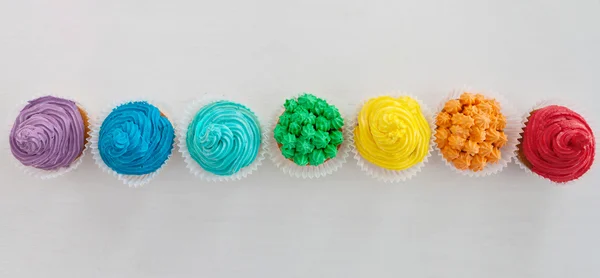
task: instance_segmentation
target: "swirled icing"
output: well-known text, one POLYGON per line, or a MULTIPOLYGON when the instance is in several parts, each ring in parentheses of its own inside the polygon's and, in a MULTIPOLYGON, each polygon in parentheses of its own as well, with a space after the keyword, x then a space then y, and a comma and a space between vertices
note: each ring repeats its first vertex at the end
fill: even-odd
POLYGON ((401 170, 406 169, 422 161, 428 152, 431 133, 430 127, 421 112, 419 104, 413 99, 409 97, 394 98, 386 96, 370 99, 362 108, 358 117, 358 125, 354 132, 354 136, 357 149, 363 158, 372 163, 381 167, 392 170, 401 170))
POLYGON ((21 110, 12 127, 9 137, 11 152, 18 161, 24 165, 46 170, 53 170, 63 167, 68 167, 83 151, 85 142, 84 123, 82 115, 75 102, 57 97, 46 96, 32 100, 21 110))
POLYGON ((551 105, 532 112, 524 129, 522 145, 522 151, 530 165, 532 171, 555 182, 567 182, 579 178, 589 170, 595 157, 595 138, 592 130, 583 117, 577 113, 565 107, 556 105, 551 105))
POLYGON ((132 175, 142 175, 151 173, 159 169, 169 157, 173 148, 174 132, 173 126, 167 118, 161 114, 158 108, 144 101, 137 101, 123 104, 113 109, 103 122, 99 130, 98 148, 100 156, 106 165, 119 174, 132 175))
POLYGON ((258 119, 252 111, 240 104, 228 101, 217 101, 201 108, 188 126, 186 142, 191 157, 205 170, 214 174, 223 176, 232 175, 251 164, 256 159, 261 143, 261 134, 258 119))

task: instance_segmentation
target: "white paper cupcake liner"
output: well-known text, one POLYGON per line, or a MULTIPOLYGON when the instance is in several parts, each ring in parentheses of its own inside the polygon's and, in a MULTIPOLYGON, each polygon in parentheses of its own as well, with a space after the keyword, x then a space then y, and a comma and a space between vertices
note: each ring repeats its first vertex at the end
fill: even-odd
POLYGON ((434 141, 435 124, 432 111, 419 99, 412 94, 397 92, 388 93, 372 97, 362 101, 357 105, 356 110, 350 122, 349 139, 353 155, 362 171, 366 172, 368 176, 372 177, 379 181, 393 183, 403 182, 409 180, 420 172, 428 161, 432 154, 434 141), (428 143, 429 145, 428 152, 422 161, 407 169, 403 170, 389 170, 373 164, 362 157, 356 147, 354 139, 354 131, 357 125, 358 116, 363 106, 371 99, 383 96, 391 96, 397 98, 404 96, 407 96, 415 100, 419 103, 421 110, 431 130, 431 137, 428 143))
MULTIPOLYGON (((63 167, 52 170, 45 170, 23 165, 19 160, 14 157, 11 151, 9 141, 5 146, 6 151, 15 167, 19 169, 31 177, 38 178, 43 180, 56 178, 61 176, 74 170, 80 166, 90 145, 90 137, 86 135, 86 140, 81 155, 77 158, 67 167, 63 167)), ((37 94, 30 98, 22 101, 17 105, 15 106, 8 119, 6 136, 8 137, 12 129, 15 120, 21 111, 28 103, 31 100, 46 96, 50 96, 74 101, 78 107, 85 111, 87 120, 83 124, 91 130, 93 123, 93 118, 85 106, 75 100, 76 98, 68 96, 64 96, 59 94, 50 93, 52 94, 37 94)))
POLYGON ((205 181, 214 182, 223 182, 240 180, 248 176, 257 170, 262 164, 268 149, 268 143, 266 129, 261 123, 254 111, 244 104, 224 96, 214 95, 204 95, 203 97, 195 100, 187 106, 180 120, 177 125, 177 132, 179 140, 179 151, 182 155, 186 164, 186 166, 193 175, 205 181), (223 176, 214 174, 203 169, 191 156, 188 150, 187 143, 187 131, 189 125, 200 109, 208 105, 218 101, 229 101, 241 104, 249 108, 255 116, 259 123, 261 131, 261 145, 254 161, 249 165, 241 169, 235 174, 228 176, 223 176))
MULTIPOLYGON (((492 98, 497 100, 501 106, 501 113, 506 117, 506 125, 504 132, 507 137, 508 141, 500 150, 501 154, 501 159, 495 163, 488 163, 482 171, 475 172, 471 170, 462 170, 458 169, 449 161, 444 158, 441 151, 434 142, 435 149, 440 157, 448 167, 457 173, 471 177, 482 177, 487 176, 501 172, 510 162, 516 154, 518 139, 522 130, 521 122, 521 118, 517 113, 512 104, 507 101, 502 94, 490 91, 479 91, 471 89, 470 87, 465 86, 460 89, 456 89, 449 93, 447 97, 442 100, 439 105, 434 120, 443 109, 446 102, 452 99, 458 99, 463 92, 478 93, 482 94, 487 98, 492 98)), ((435 124, 433 128, 438 128, 435 124)), ((435 139, 435 133, 433 135, 435 139)))
POLYGON ((171 152, 166 160, 159 169, 151 173, 142 175, 126 175, 118 173, 106 165, 101 156, 98 149, 99 132, 102 124, 106 118, 113 110, 115 108, 124 104, 135 102, 146 102, 158 108, 169 120, 175 129, 176 128, 170 116, 163 110, 165 106, 160 105, 153 101, 145 99, 133 99, 129 100, 117 102, 106 108, 100 113, 90 131, 90 145, 92 156, 96 164, 101 170, 114 176, 119 180, 130 187, 140 187, 148 183, 158 175, 162 169, 166 166, 173 154, 176 150, 177 140, 176 132, 175 131, 173 144, 171 152))
MULTIPOLYGON (((342 129, 344 138, 343 142, 339 147, 337 156, 317 166, 308 165, 306 166, 300 166, 283 156, 274 137, 274 129, 278 122, 279 116, 285 112, 283 105, 274 113, 268 124, 267 137, 269 152, 273 163, 285 173, 297 178, 310 179, 323 177, 331 174, 340 169, 346 161, 350 151, 350 128, 348 118, 344 116, 344 112, 342 111, 341 107, 327 99, 323 98, 327 102, 337 107, 344 121, 344 125, 342 129)), ((296 99, 305 93, 300 93, 287 98, 286 99, 294 98, 296 99)), ((315 94, 315 96, 320 97, 319 95, 315 94)))
MULTIPOLYGON (((523 114, 521 121, 522 128, 517 141, 521 140, 523 133, 529 117, 532 111, 552 105, 557 105, 566 107, 581 115, 587 122, 595 136, 598 129, 598 127, 592 117, 587 117, 590 115, 579 105, 564 99, 545 99, 537 102, 523 114)), ((577 179, 560 183, 553 181, 534 172, 522 162, 518 156, 518 147, 515 151, 515 163, 523 170, 527 173, 532 175, 546 182, 560 186, 570 185, 582 179, 589 174, 597 163, 595 158, 589 170, 583 175, 577 179)), ((598 141, 596 140, 595 150, 598 151, 598 141)))

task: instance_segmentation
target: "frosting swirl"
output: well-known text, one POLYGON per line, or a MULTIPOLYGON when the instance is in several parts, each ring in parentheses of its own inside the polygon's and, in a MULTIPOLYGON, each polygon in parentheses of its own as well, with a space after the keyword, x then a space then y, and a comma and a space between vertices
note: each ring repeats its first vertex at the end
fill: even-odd
POLYGON ((173 126, 165 116, 154 106, 144 101, 137 101, 123 104, 113 109, 100 126, 98 148, 99 154, 106 165, 119 174, 132 175, 143 175, 151 173, 159 169, 167 160, 173 148, 174 134, 173 126))
POLYGON ((46 170, 53 170, 63 167, 67 167, 81 155, 85 144, 85 128, 82 113, 74 102, 69 100, 50 96, 45 96, 30 101, 20 112, 16 119, 9 135, 10 149, 15 158, 24 165, 46 170))
POLYGON ((421 111, 419 104, 414 99, 407 97, 394 98, 387 96, 370 99, 362 108, 358 117, 358 125, 354 131, 354 135, 357 149, 363 158, 372 163, 381 167, 392 170, 404 170, 422 161, 428 153, 431 130, 421 111))
POLYGON ((205 106, 198 112, 188 127, 186 142, 191 156, 202 168, 214 174, 223 176, 232 175, 251 164, 257 157, 261 142, 261 136, 260 127, 256 115, 246 107, 240 104, 228 101, 218 101, 205 106))
POLYGON ((592 130, 582 116, 566 107, 555 105, 551 105, 532 112, 524 129, 521 147, 524 155, 531 166, 532 171, 555 182, 567 182, 579 178, 589 170, 593 162, 595 154, 595 138, 592 130))

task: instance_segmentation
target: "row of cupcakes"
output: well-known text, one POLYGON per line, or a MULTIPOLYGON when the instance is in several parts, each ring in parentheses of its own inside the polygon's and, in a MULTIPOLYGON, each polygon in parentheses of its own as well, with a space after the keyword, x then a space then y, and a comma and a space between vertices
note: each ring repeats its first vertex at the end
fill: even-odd
POLYGON ((82 105, 66 98, 47 96, 36 98, 21 106, 9 134, 10 150, 18 166, 33 175, 43 178, 54 178, 74 169, 81 163, 87 147, 91 148, 93 157, 98 166, 131 186, 140 186, 152 180, 171 157, 174 148, 178 147, 191 173, 207 181, 239 180, 255 171, 269 152, 273 162, 286 173, 296 177, 316 178, 330 174, 342 167, 351 151, 361 170, 381 181, 398 182, 410 179, 420 171, 435 148, 448 166, 459 173, 470 176, 484 176, 500 172, 513 158, 522 169, 556 183, 566 183, 578 179, 590 169, 595 157, 596 141, 592 130, 577 108, 559 101, 541 101, 520 118, 500 94, 478 93, 463 89, 454 91, 443 100, 435 113, 414 96, 405 94, 388 94, 369 99, 359 104, 353 116, 346 119, 336 106, 311 94, 301 94, 286 100, 267 126, 262 126, 254 112, 244 105, 223 97, 204 97, 189 104, 178 124, 173 126, 172 118, 150 101, 142 100, 119 103, 104 112, 93 122, 82 105))

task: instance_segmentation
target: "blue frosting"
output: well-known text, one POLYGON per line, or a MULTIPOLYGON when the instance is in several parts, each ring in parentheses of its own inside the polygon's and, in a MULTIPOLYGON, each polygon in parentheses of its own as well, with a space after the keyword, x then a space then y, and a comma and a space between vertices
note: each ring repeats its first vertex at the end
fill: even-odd
POLYGON ((105 164, 119 174, 134 175, 142 175, 154 172, 165 163, 172 151, 174 138, 174 130, 172 125, 166 117, 161 115, 160 111, 154 106, 146 102, 131 102, 115 107, 100 126, 98 147, 99 153, 105 164))
POLYGON ((226 101, 218 101, 205 106, 196 114, 188 127, 186 142, 190 155, 203 169, 214 174, 224 176, 233 175, 253 162, 257 157, 261 142, 261 134, 258 120, 254 113, 244 106, 237 103, 226 101))

